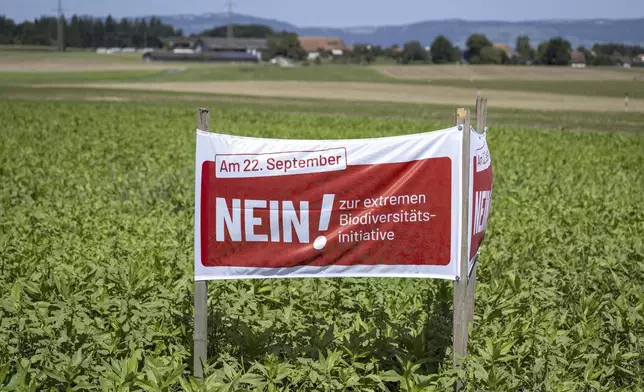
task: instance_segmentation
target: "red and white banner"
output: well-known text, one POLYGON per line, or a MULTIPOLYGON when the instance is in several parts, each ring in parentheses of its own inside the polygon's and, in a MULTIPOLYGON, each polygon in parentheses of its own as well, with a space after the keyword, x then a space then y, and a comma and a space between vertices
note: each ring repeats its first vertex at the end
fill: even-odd
POLYGON ((473 130, 470 131, 470 163, 471 167, 470 174, 470 187, 471 187, 469 207, 470 220, 469 229, 469 237, 470 239, 469 248, 468 277, 477 261, 479 249, 484 237, 491 208, 492 192, 493 187, 491 158, 486 139, 486 132, 479 134, 473 130))
MULTIPOLYGON (((364 276, 441 278, 454 280, 459 274, 462 199, 462 152, 463 132, 453 127, 433 132, 385 138, 346 140, 289 140, 240 137, 197 131, 195 208, 195 280, 288 277, 359 277, 364 276)), ((472 174, 477 182, 476 164, 486 164, 483 160, 477 159, 472 174)), ((477 245, 478 226, 472 239, 477 245)))

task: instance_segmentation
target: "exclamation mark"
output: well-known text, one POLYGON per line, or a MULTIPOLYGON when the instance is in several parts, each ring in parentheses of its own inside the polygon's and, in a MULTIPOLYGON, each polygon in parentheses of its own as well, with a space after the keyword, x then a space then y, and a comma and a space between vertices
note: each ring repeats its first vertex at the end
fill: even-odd
MULTIPOLYGON (((320 219, 318 229, 320 232, 328 230, 335 194, 324 194, 321 209, 320 219)), ((327 240, 325 236, 318 236, 314 241, 313 246, 315 250, 320 250, 326 246, 327 240)))

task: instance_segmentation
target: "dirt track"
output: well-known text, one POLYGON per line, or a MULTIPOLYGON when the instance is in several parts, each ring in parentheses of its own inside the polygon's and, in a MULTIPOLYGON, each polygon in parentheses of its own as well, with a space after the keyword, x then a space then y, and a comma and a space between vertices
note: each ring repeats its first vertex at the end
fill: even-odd
MULTIPOLYGON (((69 85, 56 85, 56 87, 78 87, 91 88, 160 91, 188 93, 207 93, 267 97, 310 98, 357 101, 367 101, 461 105, 471 105, 476 96, 476 90, 471 89, 437 86, 372 83, 316 82, 277 82, 255 81, 231 82, 220 82, 142 83, 125 83, 69 85)), ((483 94, 488 97, 490 107, 548 110, 594 111, 615 112, 624 110, 624 100, 616 98, 567 95, 513 91, 483 90, 483 94)), ((631 100, 629 106, 630 111, 644 112, 644 100, 631 100)))

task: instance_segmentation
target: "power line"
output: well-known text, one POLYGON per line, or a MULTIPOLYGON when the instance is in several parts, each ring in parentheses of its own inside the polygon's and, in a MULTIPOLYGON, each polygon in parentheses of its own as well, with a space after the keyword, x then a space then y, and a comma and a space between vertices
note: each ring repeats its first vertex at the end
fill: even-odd
POLYGON ((65 51, 64 26, 64 17, 63 13, 64 9, 62 7, 62 0, 58 0, 58 6, 56 10, 54 10, 58 13, 57 24, 57 43, 58 51, 65 51))
POLYGON ((228 0, 226 3, 227 7, 228 20, 227 27, 227 42, 228 46, 232 46, 232 42, 234 37, 232 20, 233 22, 233 8, 235 4, 232 0, 228 0))

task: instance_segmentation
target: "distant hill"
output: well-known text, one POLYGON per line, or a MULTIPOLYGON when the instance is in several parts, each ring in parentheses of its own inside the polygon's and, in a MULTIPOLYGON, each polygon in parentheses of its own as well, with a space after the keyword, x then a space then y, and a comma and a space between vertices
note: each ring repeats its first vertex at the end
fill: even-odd
MULTIPOLYGON (((644 44, 644 18, 612 20, 605 19, 569 20, 548 20, 513 22, 497 21, 485 21, 447 20, 425 21, 403 25, 389 26, 369 26, 342 28, 301 27, 281 21, 239 14, 233 14, 233 24, 265 24, 276 30, 292 31, 305 36, 338 36, 349 44, 360 43, 388 46, 395 44, 401 45, 410 40, 418 40, 427 46, 438 34, 443 34, 462 48, 468 36, 476 32, 485 34, 492 42, 510 44, 513 48, 517 35, 528 35, 534 46, 554 36, 563 36, 575 46, 581 45, 590 46, 595 43, 603 43, 644 44)), ((225 13, 209 13, 200 15, 183 15, 161 16, 163 22, 171 24, 189 34, 218 26, 224 25, 229 21, 225 13)))

